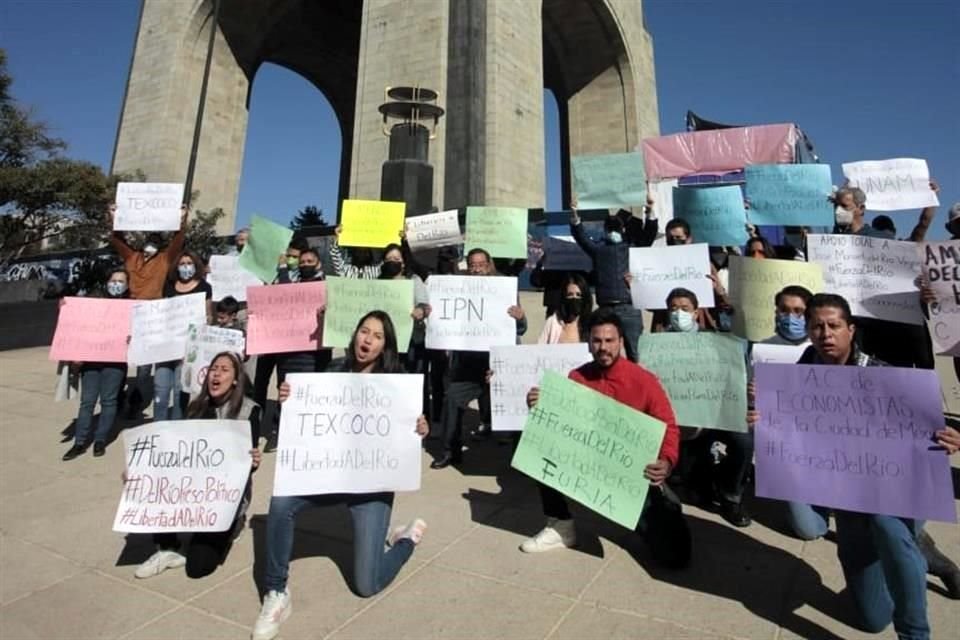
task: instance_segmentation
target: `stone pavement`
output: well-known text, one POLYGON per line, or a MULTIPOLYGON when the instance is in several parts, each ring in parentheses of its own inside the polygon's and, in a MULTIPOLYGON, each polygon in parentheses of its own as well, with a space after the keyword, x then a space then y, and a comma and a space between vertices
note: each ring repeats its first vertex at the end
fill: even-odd
MULTIPOLYGON (((578 549, 531 556, 518 552, 519 543, 543 524, 532 483, 508 468, 507 448, 492 441, 468 451, 464 470, 431 471, 424 455, 423 490, 397 496, 395 522, 421 515, 431 525, 423 542, 391 587, 369 600, 353 595, 346 584, 350 573, 350 523, 345 511, 333 508, 308 511, 299 520, 290 582, 295 612, 282 631, 283 639, 450 638, 832 638, 895 637, 891 628, 874 637, 849 627, 850 604, 838 594, 843 584, 832 541, 804 542, 783 535, 783 518, 772 502, 755 500, 756 523, 746 530, 733 529, 713 514, 687 507, 695 543, 693 567, 673 574, 655 568, 641 543, 617 526, 578 509, 583 545, 578 549)), ((63 464, 61 434, 74 418, 77 402, 53 403, 54 369, 43 348, 0 352, 0 633, 2 640, 69 638, 126 639, 246 638, 259 609, 258 580, 263 566, 264 522, 275 458, 269 454, 255 479, 254 517, 222 567, 211 576, 195 582, 176 569, 144 582, 133 577, 133 567, 151 553, 149 539, 110 531, 120 492, 121 447, 112 445, 103 459, 87 455, 63 464)), ((932 582, 928 592, 934 638, 956 638, 960 623, 960 603, 946 599, 932 582)), ((949 556, 960 559, 958 527, 932 522, 928 529, 949 556)))

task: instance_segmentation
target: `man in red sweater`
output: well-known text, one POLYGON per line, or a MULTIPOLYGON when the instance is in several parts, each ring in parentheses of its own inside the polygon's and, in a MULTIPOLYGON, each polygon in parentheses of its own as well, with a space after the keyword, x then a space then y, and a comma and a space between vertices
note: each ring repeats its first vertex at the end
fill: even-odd
MULTIPOLYGON (((623 356, 623 333, 621 320, 614 312, 602 308, 595 311, 588 320, 589 346, 594 360, 569 373, 569 378, 665 423, 667 427, 657 460, 645 467, 643 474, 652 486, 636 529, 647 540, 657 561, 668 567, 680 569, 689 563, 691 540, 677 501, 667 489, 664 483, 678 462, 680 435, 670 401, 656 376, 623 356)), ((542 531, 522 544, 520 550, 530 553, 575 546, 576 540, 575 528, 565 497, 555 489, 539 484, 547 525, 542 531)), ((532 408, 539 398, 539 389, 535 387, 528 392, 527 403, 532 408)))

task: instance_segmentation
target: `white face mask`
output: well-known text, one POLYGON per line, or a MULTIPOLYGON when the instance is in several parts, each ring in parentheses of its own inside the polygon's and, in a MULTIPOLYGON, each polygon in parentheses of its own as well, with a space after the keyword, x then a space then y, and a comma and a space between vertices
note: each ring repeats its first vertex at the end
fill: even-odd
POLYGON ((852 224, 853 218, 853 213, 840 206, 835 207, 835 220, 838 225, 845 226, 852 224))
POLYGON ((143 249, 143 252, 146 256, 151 257, 157 253, 159 249, 155 245, 151 244, 146 244, 143 249))
POLYGON ((669 316, 670 320, 670 326, 673 331, 682 332, 691 332, 697 330, 694 314, 689 312, 678 309, 670 312, 669 316))

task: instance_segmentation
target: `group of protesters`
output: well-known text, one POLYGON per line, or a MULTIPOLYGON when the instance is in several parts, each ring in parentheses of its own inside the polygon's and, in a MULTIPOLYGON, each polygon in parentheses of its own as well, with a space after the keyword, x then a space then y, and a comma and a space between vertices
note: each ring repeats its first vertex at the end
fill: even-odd
MULTIPOLYGON (((319 282, 327 277, 323 264, 331 265, 335 276, 365 279, 412 279, 414 329, 409 344, 399 344, 394 317, 372 308, 358 322, 342 359, 331 349, 259 355, 253 360, 231 352, 218 353, 211 361, 200 393, 191 398, 181 386, 180 360, 138 367, 126 390, 127 364, 78 362, 82 384, 74 441, 62 459, 73 460, 92 447, 94 457, 106 453, 122 397, 131 417, 139 417, 152 400, 154 420, 237 419, 250 421, 252 470, 276 444, 278 420, 264 418, 272 380, 281 406, 290 396, 290 373, 343 372, 360 374, 405 373, 425 376, 422 416, 408 428, 438 445, 430 468, 437 470, 464 463, 464 417, 475 400, 481 416, 473 438, 490 438, 490 354, 482 351, 439 351, 427 348, 425 337, 432 310, 426 284, 432 273, 462 273, 478 277, 518 274, 517 263, 499 260, 482 248, 471 248, 458 263, 423 266, 403 235, 380 251, 339 247, 339 228, 325 255, 297 235, 278 259, 275 284, 319 282), (101 412, 94 431, 93 413, 98 401, 101 412)), ((593 262, 591 272, 549 271, 540 260, 530 281, 542 289, 546 319, 538 344, 587 343, 592 360, 568 374, 570 379, 665 423, 666 431, 657 458, 642 471, 651 486, 636 527, 658 564, 679 571, 690 564, 692 540, 681 505, 689 502, 717 512, 734 527, 751 526, 749 500, 754 454, 753 426, 760 422, 754 382, 748 383, 747 431, 679 426, 672 402, 657 377, 638 363, 638 343, 644 330, 644 313, 631 303, 630 247, 651 246, 660 234, 656 203, 651 199, 636 213, 621 210, 607 216, 600 237, 591 237, 573 204, 569 233, 593 262)), ((809 541, 827 535, 831 513, 835 520, 839 559, 863 629, 877 632, 892 623, 901 638, 927 638, 930 633, 926 610, 926 573, 942 578, 950 598, 960 599, 960 569, 939 551, 920 521, 880 514, 859 513, 790 502, 782 506, 795 536, 809 541)), ((274 638, 293 609, 287 581, 297 513, 310 505, 347 504, 354 526, 354 591, 365 597, 385 589, 409 559, 428 526, 420 518, 390 530, 393 493, 272 497, 267 518, 265 596, 252 634, 255 640, 274 638)), ((853 316, 849 302, 837 294, 812 292, 798 283, 786 283, 769 303, 776 330, 764 343, 794 346, 798 364, 933 368, 933 350, 927 329, 853 316)), ((109 239, 124 265, 111 271, 104 285, 105 297, 147 300, 203 293, 209 325, 244 330, 246 305, 229 296, 214 302, 204 259, 185 244, 186 207, 179 230, 168 239, 152 233, 134 247, 117 231, 109 239)), ((727 259, 732 254, 754 259, 803 259, 804 246, 776 249, 752 227, 746 247, 710 247, 714 307, 705 308, 694 291, 675 287, 652 317, 650 331, 680 333, 729 332, 737 310, 728 295, 727 259)), ((186 546, 175 534, 155 534, 156 552, 135 570, 139 579, 183 566, 192 578, 213 573, 244 526, 251 488, 249 482, 232 526, 223 532, 193 534, 186 546)), ((545 522, 543 529, 520 545, 521 552, 534 553, 577 546, 577 531, 566 496, 538 482, 545 522)), ((832 195, 836 210, 836 233, 893 238, 892 222, 883 216, 866 223, 866 197, 859 188, 842 188, 832 195)), ((680 218, 672 218, 662 231, 668 245, 695 244, 697 230, 680 218)), ((960 449, 960 433, 945 425, 930 443, 950 454, 960 449)), ((515 322, 517 341, 527 332, 528 312, 518 302, 502 310, 515 322)), ((923 242, 935 211, 925 209, 909 240, 923 242)), ((949 211, 948 231, 960 238, 960 203, 949 211)), ((917 305, 923 307, 934 298, 928 287, 918 283, 917 305)), ((251 231, 237 232, 233 252, 242 252, 251 231)), ((527 405, 534 411, 540 398, 539 388, 527 391, 527 405)), ((318 307, 318 321, 328 311, 318 307)))

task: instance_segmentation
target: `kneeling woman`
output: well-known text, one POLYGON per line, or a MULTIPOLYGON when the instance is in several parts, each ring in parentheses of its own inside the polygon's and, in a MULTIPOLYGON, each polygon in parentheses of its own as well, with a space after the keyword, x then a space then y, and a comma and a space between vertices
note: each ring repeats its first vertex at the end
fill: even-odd
MULTIPOLYGON (((261 460, 261 452, 256 448, 259 438, 259 406, 246 396, 248 382, 240 356, 230 352, 221 352, 212 359, 201 392, 187 407, 187 419, 250 420, 252 447, 250 451, 252 471, 257 470, 261 460)), ((200 578, 210 574, 223 562, 233 541, 245 526, 245 514, 251 497, 251 483, 249 479, 232 525, 227 530, 219 532, 200 532, 192 534, 186 553, 180 553, 180 545, 176 533, 165 533, 153 534, 158 550, 135 570, 136 578, 147 578, 155 576, 168 569, 186 565, 186 574, 192 578, 200 578)))
MULTIPOLYGON (((253 640, 270 640, 278 634, 280 625, 291 613, 291 597, 286 585, 293 542, 295 517, 298 512, 307 506, 345 503, 351 512, 354 531, 354 587, 357 594, 366 597, 374 595, 388 586, 411 556, 427 526, 420 518, 392 532, 389 551, 384 551, 394 496, 393 492, 366 494, 341 494, 273 497, 270 504, 266 537, 267 557, 265 581, 266 594, 253 633, 253 640)), ((404 372, 398 354, 396 333, 389 315, 381 311, 371 311, 361 319, 352 337, 343 360, 331 364, 327 371, 368 374, 404 372)), ((415 425, 410 425, 422 437, 428 433, 427 420, 421 415, 415 425)), ((290 385, 285 382, 280 386, 279 401, 284 402, 290 395, 290 385)))

